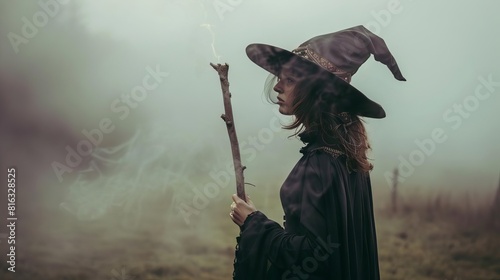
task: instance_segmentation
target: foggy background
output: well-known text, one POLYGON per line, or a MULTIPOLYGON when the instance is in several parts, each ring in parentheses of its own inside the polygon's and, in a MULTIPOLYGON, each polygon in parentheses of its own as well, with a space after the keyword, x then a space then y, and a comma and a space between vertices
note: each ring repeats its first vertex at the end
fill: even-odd
MULTIPOLYGON (((231 224, 227 214, 234 189, 234 172, 228 164, 232 161, 226 128, 219 116, 224 112, 218 75, 208 63, 228 63, 235 123, 241 148, 246 181, 256 185, 246 187, 250 194, 265 193, 267 198, 256 202, 257 207, 279 207, 278 189, 300 156, 301 141, 290 136, 294 131, 272 130, 276 123, 288 124, 292 119, 277 114, 277 106, 267 102, 262 93, 267 72, 252 63, 245 54, 245 47, 252 43, 266 43, 290 50, 312 37, 362 24, 385 40, 408 82, 397 82, 386 67, 371 57, 354 76, 351 83, 384 108, 388 116, 381 120, 365 119, 372 149, 370 156, 375 167, 371 174, 375 195, 385 195, 390 189, 390 175, 395 167, 401 167, 400 185, 403 189, 467 191, 473 196, 487 195, 498 185, 500 166, 500 131, 498 126, 500 97, 500 25, 498 1, 458 1, 402 0, 328 1, 198 0, 12 1, 0 0, 0 152, 1 176, 6 176, 6 167, 18 167, 17 198, 19 216, 33 222, 18 230, 18 234, 34 234, 56 215, 67 212, 76 221, 105 219, 112 208, 108 200, 96 206, 90 202, 102 197, 103 182, 112 186, 104 194, 117 196, 127 191, 131 196, 120 197, 126 208, 132 196, 145 193, 161 198, 162 211, 158 223, 175 220, 183 225, 182 204, 191 206, 197 188, 202 193, 211 182, 219 186, 206 208, 228 204, 219 217, 202 212, 190 216, 190 226, 198 223, 206 226, 214 218, 231 224), (81 141, 88 140, 82 131, 98 130, 103 119, 113 130, 103 134, 99 145, 92 145, 92 155, 82 156, 81 161, 58 178, 55 166, 67 165, 68 148, 75 150, 81 141), (131 106, 121 99, 125 95, 129 97, 147 76, 153 87, 131 106), (430 141, 435 129, 440 130, 444 143, 431 142, 427 153, 415 142, 430 141), (86 203, 79 200, 81 193, 93 194, 86 203), (47 13, 40 3, 52 3, 47 13), (475 94, 479 86, 484 98, 479 99, 475 94), (456 111, 458 105, 464 108, 463 114, 456 111), (163 76, 150 76, 155 70, 163 76), (36 29, 26 27, 26 20, 36 29), (488 88, 483 81, 493 81, 488 88)), ((130 213, 146 211, 151 205, 135 201, 130 213)), ((3 190, 0 205, 4 208, 7 193, 3 190)), ((175 236, 176 227, 161 231, 175 236)), ((236 226, 228 225, 236 233, 236 226)), ((231 246, 234 240, 225 240, 231 246)))

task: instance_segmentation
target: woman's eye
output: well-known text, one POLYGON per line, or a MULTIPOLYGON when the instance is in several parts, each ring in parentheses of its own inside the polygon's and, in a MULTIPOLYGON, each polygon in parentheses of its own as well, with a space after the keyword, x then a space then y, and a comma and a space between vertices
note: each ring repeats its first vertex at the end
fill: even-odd
POLYGON ((277 83, 281 82, 279 81, 283 81, 287 84, 291 84, 295 83, 295 80, 292 78, 283 77, 281 78, 278 77, 277 79, 277 83))

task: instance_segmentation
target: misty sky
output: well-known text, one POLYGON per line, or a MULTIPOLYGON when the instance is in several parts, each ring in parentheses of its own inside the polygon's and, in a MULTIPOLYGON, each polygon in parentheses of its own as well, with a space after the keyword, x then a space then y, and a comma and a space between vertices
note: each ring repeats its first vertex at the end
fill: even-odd
MULTIPOLYGON (((37 1, 0 1, 0 73, 8 73, 31 86, 29 106, 24 102, 11 103, 18 115, 39 109, 66 123, 77 137, 83 137, 81 130, 97 128, 102 118, 110 118, 117 128, 102 141, 102 147, 117 145, 129 138, 138 129, 161 127, 156 143, 163 141, 170 147, 171 160, 197 160, 208 164, 220 160, 213 155, 220 154, 230 160, 229 143, 225 126, 219 117, 223 110, 219 79, 209 62, 229 63, 233 107, 238 135, 242 148, 247 180, 253 181, 274 176, 284 179, 299 157, 300 140, 287 138, 293 131, 274 132, 269 125, 278 119, 275 105, 267 103, 262 93, 267 73, 247 59, 244 49, 249 43, 266 43, 291 50, 311 37, 362 24, 383 38, 396 59, 407 82, 396 81, 389 70, 371 57, 353 77, 352 84, 384 107, 388 117, 381 120, 366 120, 373 150, 371 157, 375 166, 371 177, 384 188, 387 184, 384 174, 407 160, 412 166, 404 185, 490 187, 497 184, 500 167, 500 132, 498 122, 500 118, 500 46, 499 19, 500 2, 493 0, 474 1, 388 0, 341 1, 327 0, 300 1, 228 0, 213 1, 177 0, 129 0, 61 1, 51 8, 55 14, 29 38, 23 36, 24 17, 32 23, 34 14, 43 10, 37 1), (158 83, 135 108, 123 109, 122 94, 128 94, 155 70, 161 72, 158 83), (187 159, 180 151, 194 150, 198 152, 187 159), (24 38, 23 43, 13 43, 13 33, 24 38), (253 136, 257 138, 257 145, 251 144, 253 136), (426 143, 423 149, 415 142, 426 143)), ((278 117, 283 124, 291 120, 286 117, 278 117)), ((16 119, 17 115, 11 113, 8 118, 16 119)), ((50 165, 44 168, 50 173, 50 165)), ((19 161, 30 159, 18 157, 19 161)))

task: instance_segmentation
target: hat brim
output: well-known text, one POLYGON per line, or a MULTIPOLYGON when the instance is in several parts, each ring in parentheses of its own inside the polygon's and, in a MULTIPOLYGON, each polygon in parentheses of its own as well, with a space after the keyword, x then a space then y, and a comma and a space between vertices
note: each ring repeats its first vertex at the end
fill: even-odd
POLYGON ((310 69, 311 73, 316 73, 321 72, 329 77, 328 81, 333 85, 335 89, 343 95, 343 99, 349 101, 343 103, 348 103, 347 107, 349 112, 360 116, 380 119, 386 116, 384 109, 377 103, 371 100, 360 91, 343 79, 328 71, 315 63, 297 55, 287 50, 278 47, 265 44, 249 44, 246 49, 246 53, 250 60, 273 75, 278 76, 282 65, 293 61, 294 65, 299 66, 304 69, 310 69))

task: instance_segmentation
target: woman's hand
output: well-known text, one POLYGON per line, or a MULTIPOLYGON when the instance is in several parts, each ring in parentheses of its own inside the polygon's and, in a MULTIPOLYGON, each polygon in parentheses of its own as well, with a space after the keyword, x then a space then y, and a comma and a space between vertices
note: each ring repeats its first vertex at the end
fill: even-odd
POLYGON ((248 215, 257 210, 254 205, 249 196, 247 196, 247 202, 246 202, 240 198, 235 194, 232 195, 233 202, 231 205, 231 209, 230 216, 234 223, 238 225, 238 226, 242 226, 244 222, 248 215))

